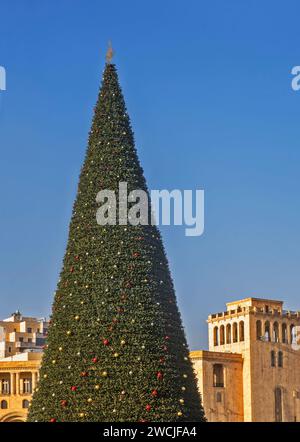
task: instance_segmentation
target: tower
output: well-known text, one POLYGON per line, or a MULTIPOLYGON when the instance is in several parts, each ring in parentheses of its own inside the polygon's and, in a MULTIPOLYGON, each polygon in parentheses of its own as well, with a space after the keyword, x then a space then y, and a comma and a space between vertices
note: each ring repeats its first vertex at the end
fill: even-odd
POLYGON ((247 298, 239 301, 226 303, 227 308, 225 312, 210 315, 208 319, 209 339, 209 351, 214 352, 236 353, 242 355, 243 363, 242 371, 243 386, 244 421, 300 421, 300 372, 299 368, 300 358, 300 348, 297 344, 297 329, 300 325, 300 312, 283 311, 283 301, 253 298, 247 298))

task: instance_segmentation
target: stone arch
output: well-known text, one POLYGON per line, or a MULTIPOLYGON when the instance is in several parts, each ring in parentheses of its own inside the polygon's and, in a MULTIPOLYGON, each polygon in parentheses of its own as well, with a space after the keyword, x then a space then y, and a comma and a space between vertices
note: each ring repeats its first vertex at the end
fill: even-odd
POLYGON ((241 342, 245 340, 245 329, 244 322, 242 319, 239 323, 239 341, 241 342))
POLYGON ((218 346, 219 344, 219 330, 217 326, 215 326, 213 330, 213 336, 214 346, 218 346))
POLYGON ((287 324, 286 323, 282 323, 282 342, 284 343, 288 343, 287 327, 287 324))
POLYGON ((257 340, 261 340, 262 336, 263 336, 262 327, 262 322, 261 320, 257 320, 256 323, 256 338, 257 340))
POLYGON ((17 412, 18 413, 11 412, 1 417, 0 422, 25 422, 26 420, 26 414, 17 412))
POLYGON ((232 332, 232 342, 234 343, 238 342, 238 327, 237 322, 235 322, 233 323, 232 332))
POLYGON ((266 321, 264 325, 264 337, 265 341, 270 341, 271 339, 271 326, 269 321, 266 321))
POLYGON ((227 324, 226 329, 226 344, 231 344, 232 341, 231 336, 231 324, 227 324))
POLYGON ((220 328, 220 345, 224 345, 225 343, 225 329, 224 325, 221 325, 220 328))
POLYGON ((273 324, 273 342, 278 343, 279 341, 279 325, 277 321, 276 320, 273 324))

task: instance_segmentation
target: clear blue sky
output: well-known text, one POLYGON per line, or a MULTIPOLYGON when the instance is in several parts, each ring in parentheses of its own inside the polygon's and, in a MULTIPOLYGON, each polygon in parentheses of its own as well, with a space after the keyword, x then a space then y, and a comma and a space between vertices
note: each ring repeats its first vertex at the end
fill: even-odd
POLYGON ((291 67, 300 64, 299 18, 300 6, 298 1, 185 1, 169 0, 159 1, 33 0, 29 2, 2 0, 0 8, 0 64, 7 69, 7 92, 0 92, 0 196, 1 200, 0 233, 0 317, 5 317, 18 307, 24 314, 45 315, 49 313, 67 238, 67 230, 94 105, 97 95, 108 39, 112 40, 116 53, 115 60, 136 136, 136 142, 150 189, 204 189, 206 194, 206 218, 205 235, 197 238, 185 237, 181 227, 164 228, 163 233, 190 345, 193 349, 206 347, 206 317, 211 312, 222 311, 226 301, 249 296, 268 297, 285 300, 289 308, 300 308, 300 199, 299 167, 300 163, 300 93, 291 89, 291 67))

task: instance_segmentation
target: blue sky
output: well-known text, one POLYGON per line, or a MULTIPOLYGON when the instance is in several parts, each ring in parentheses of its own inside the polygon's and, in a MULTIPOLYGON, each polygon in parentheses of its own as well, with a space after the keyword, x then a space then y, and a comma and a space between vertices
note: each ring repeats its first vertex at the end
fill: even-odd
POLYGON ((185 237, 182 227, 163 227, 163 234, 189 342, 193 349, 206 347, 206 318, 209 313, 223 310, 225 302, 250 296, 284 299, 288 308, 300 309, 300 233, 299 169, 300 161, 300 93, 291 89, 291 68, 300 64, 299 24, 300 2, 219 0, 211 1, 135 1, 31 0, 31 2, 2 0, 0 8, 0 64, 7 69, 7 92, 0 92, 0 196, 1 200, 0 233, 0 317, 5 317, 18 307, 24 314, 45 315, 49 313, 66 243, 68 225, 94 105, 97 95, 108 40, 112 39, 121 83, 136 136, 136 143, 150 189, 204 189, 206 200, 205 233, 202 237, 185 237))

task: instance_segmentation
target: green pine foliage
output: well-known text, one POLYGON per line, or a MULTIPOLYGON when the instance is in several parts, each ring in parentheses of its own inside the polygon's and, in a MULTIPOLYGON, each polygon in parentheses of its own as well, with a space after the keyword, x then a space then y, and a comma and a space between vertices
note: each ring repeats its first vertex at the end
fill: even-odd
POLYGON ((96 223, 96 212, 99 206, 96 201, 96 194, 104 188, 118 191, 119 181, 128 182, 128 190, 141 189, 147 190, 146 184, 134 144, 134 138, 114 64, 106 64, 101 88, 96 106, 85 160, 81 172, 77 196, 73 210, 63 267, 55 296, 47 341, 40 372, 40 380, 32 400, 28 420, 32 422, 40 421, 63 422, 69 421, 138 422, 198 421, 205 420, 189 355, 188 348, 177 305, 172 281, 160 234, 156 226, 129 225, 101 226, 96 223))

